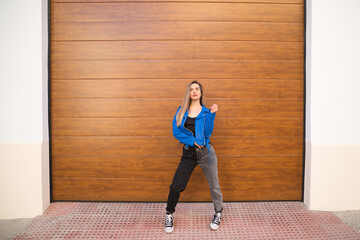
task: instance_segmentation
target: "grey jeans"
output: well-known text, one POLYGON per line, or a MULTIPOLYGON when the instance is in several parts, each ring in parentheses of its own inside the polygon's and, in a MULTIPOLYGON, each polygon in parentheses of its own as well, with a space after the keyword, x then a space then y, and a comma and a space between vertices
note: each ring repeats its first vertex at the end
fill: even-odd
POLYGON ((177 204, 178 200, 180 196, 180 192, 184 191, 192 173, 196 166, 199 165, 201 168, 207 180, 210 190, 211 195, 215 210, 215 212, 222 212, 223 208, 222 206, 223 200, 222 193, 220 187, 218 178, 217 157, 213 146, 209 143, 210 149, 211 163, 210 165, 209 153, 209 149, 206 147, 201 148, 184 146, 183 149, 183 154, 180 162, 173 178, 172 184, 170 186, 170 190, 166 210, 171 213, 175 212, 175 208, 177 204))

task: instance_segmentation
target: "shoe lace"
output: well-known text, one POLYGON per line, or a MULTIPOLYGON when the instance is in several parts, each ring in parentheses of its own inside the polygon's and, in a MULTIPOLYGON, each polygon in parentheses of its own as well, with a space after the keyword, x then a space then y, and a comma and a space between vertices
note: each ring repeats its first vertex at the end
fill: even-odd
POLYGON ((214 218, 212 222, 217 225, 219 225, 221 220, 221 216, 217 214, 216 215, 215 213, 214 218))
POLYGON ((173 217, 171 215, 167 215, 166 217, 165 224, 166 227, 171 227, 172 225, 173 217))

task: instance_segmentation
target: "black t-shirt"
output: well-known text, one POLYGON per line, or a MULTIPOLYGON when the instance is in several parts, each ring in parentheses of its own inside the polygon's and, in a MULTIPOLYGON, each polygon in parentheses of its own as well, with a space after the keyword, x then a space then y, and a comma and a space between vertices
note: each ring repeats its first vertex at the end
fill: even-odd
POLYGON ((192 132, 195 136, 195 122, 196 116, 195 118, 189 117, 187 117, 185 124, 184 123, 185 128, 190 129, 188 130, 192 131, 192 132))

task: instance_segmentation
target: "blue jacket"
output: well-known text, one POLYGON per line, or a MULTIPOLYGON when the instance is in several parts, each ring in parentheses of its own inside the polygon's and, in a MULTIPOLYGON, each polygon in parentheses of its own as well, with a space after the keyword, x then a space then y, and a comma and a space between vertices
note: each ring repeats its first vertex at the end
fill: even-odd
MULTIPOLYGON (((172 123, 173 127, 173 133, 174 137, 180 141, 180 143, 184 143, 186 145, 193 147, 195 142, 199 145, 207 146, 209 153, 209 159, 210 157, 210 149, 209 144, 210 140, 209 138, 213 132, 214 124, 215 117, 216 113, 211 113, 211 111, 204 106, 202 106, 202 110, 196 118, 195 121, 195 135, 188 129, 184 125, 188 115, 188 109, 185 113, 180 126, 177 126, 176 121, 176 116, 179 111, 181 106, 180 106, 177 111, 175 115, 172 123)), ((211 164, 211 158, 210 161, 211 164)))

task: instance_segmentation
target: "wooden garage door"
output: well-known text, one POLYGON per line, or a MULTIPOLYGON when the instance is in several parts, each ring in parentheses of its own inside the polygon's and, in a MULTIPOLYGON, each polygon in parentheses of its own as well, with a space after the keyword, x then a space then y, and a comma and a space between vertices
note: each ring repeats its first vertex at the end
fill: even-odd
MULTIPOLYGON (((172 135, 171 120, 182 100, 187 84, 193 80, 199 80, 204 86, 208 106, 216 102, 219 106, 212 141, 218 156, 219 177, 225 201, 260 200, 302 200, 303 138, 303 21, 304 5, 303 0, 225 0, 168 1, 82 0, 51 0, 51 114, 52 180, 53 200, 146 201, 166 201, 170 183, 180 159, 181 146, 172 135)), ((180 201, 211 201, 208 186, 201 170, 197 167, 180 201)))

